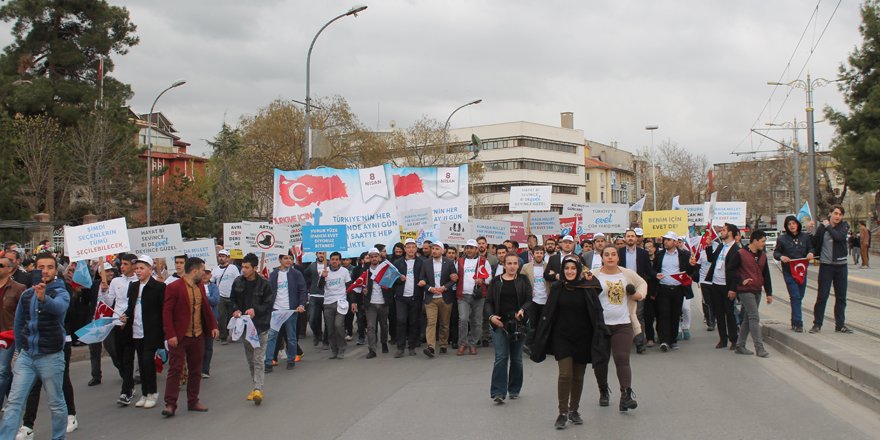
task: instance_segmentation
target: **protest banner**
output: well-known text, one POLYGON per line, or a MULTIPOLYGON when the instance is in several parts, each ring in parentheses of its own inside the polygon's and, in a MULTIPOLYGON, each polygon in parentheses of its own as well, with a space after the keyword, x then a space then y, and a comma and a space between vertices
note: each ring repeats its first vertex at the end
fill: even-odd
POLYGON ((440 222, 437 231, 437 235, 440 241, 445 244, 460 245, 466 244, 467 240, 471 239, 474 237, 471 224, 467 222, 440 222))
POLYGON ((573 203, 569 202, 564 204, 562 212, 561 217, 566 218, 577 216, 581 216, 584 210, 588 205, 585 203, 573 203))
POLYGON ((302 226, 302 248, 303 252, 320 252, 318 251, 331 252, 336 251, 341 253, 347 250, 348 243, 346 229, 346 225, 321 225, 317 226, 309 225, 302 226))
POLYGON ((203 259, 205 262, 205 270, 213 269, 217 264, 216 245, 214 239, 201 239, 203 240, 185 241, 180 249, 181 249, 181 253, 187 255, 187 257, 197 257, 203 259))
POLYGON ((722 225, 725 223, 733 224, 739 227, 745 227, 747 222, 747 202, 716 202, 714 209, 714 218, 712 215, 711 202, 704 203, 704 215, 707 220, 711 219, 714 225, 722 225))
POLYGON ((681 207, 678 209, 685 209, 688 213, 688 223, 692 225, 704 226, 707 225, 707 218, 705 214, 705 206, 702 204, 691 204, 687 205, 678 205, 681 207))
POLYGON ((125 217, 77 226, 64 226, 64 242, 65 254, 72 262, 103 257, 109 255, 130 251, 131 247, 125 217))
POLYGON ((300 228, 300 242, 301 240, 301 227, 298 223, 292 224, 273 224, 262 222, 242 222, 242 248, 243 252, 252 252, 256 254, 267 253, 273 255, 280 255, 287 254, 291 247, 295 244, 293 240, 295 234, 293 231, 294 227, 300 228))
POLYGON ((470 222, 473 229, 471 239, 481 236, 486 237, 488 243, 500 243, 507 239, 510 235, 510 222, 506 221, 487 220, 475 219, 470 222))
POLYGON ((524 222, 528 221, 529 225, 528 229, 530 233, 538 236, 548 234, 558 234, 560 231, 560 217, 558 213, 554 212, 535 212, 523 214, 524 222))
POLYGON ((130 252, 136 255, 148 255, 154 258, 161 257, 171 257, 177 254, 177 250, 182 247, 183 241, 180 224, 170 224, 140 228, 129 229, 128 234, 131 247, 130 252))
POLYGON ((409 167, 395 168, 390 165, 385 165, 385 170, 393 184, 396 205, 399 213, 414 211, 426 207, 431 207, 433 214, 433 222, 424 228, 432 230, 435 225, 445 221, 468 222, 468 165, 465 164, 457 167, 409 167))
POLYGON ((625 231, 629 226, 629 206, 625 204, 587 204, 583 211, 582 218, 583 230, 587 232, 620 233, 625 231))
POLYGON ((224 248, 230 252, 230 258, 235 259, 239 259, 243 258, 242 245, 242 223, 224 223, 224 229, 223 240, 224 248))
MULTIPOLYGON (((523 243, 527 242, 527 235, 525 225, 525 223, 521 221, 510 221, 510 234, 509 238, 518 242, 523 243)), ((504 241, 502 240, 495 244, 499 244, 504 241)))
MULTIPOLYGON (((390 180, 383 165, 366 169, 342 169, 324 168, 296 171, 274 170, 274 200, 273 223, 277 224, 301 222, 305 225, 347 224, 347 250, 343 253, 343 257, 356 257, 379 243, 390 247, 400 239, 397 208, 390 180)), ((313 253, 306 253, 302 261, 313 261, 315 257, 313 253)), ((412 209, 426 206, 412 206, 412 209)))
POLYGON ((665 211, 642 211, 642 217, 643 229, 645 238, 650 238, 661 237, 669 231, 674 231, 678 236, 686 237, 688 233, 688 215, 686 210, 667 210, 665 211))
POLYGON ((434 216, 432 208, 428 207, 406 211, 399 211, 401 227, 402 231, 417 231, 420 229, 427 228, 429 229, 433 228, 434 222, 434 216))
POLYGON ((520 211, 549 211, 550 207, 552 187, 548 185, 546 186, 514 186, 510 188, 510 196, 509 209, 511 212, 520 211))

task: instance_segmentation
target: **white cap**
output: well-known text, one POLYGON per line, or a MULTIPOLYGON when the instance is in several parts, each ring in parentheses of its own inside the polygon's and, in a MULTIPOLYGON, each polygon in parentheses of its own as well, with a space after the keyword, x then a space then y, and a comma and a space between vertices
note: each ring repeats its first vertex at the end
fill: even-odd
POLYGON ((442 242, 438 241, 432 243, 432 247, 435 246, 437 246, 441 248, 444 248, 444 244, 442 242))
POLYGON ((224 249, 223 249, 218 252, 218 255, 230 256, 230 252, 228 250, 224 249))
POLYGON ((593 238, 594 240, 599 238, 603 238, 604 240, 605 236, 604 233, 600 232, 598 232, 594 234, 593 238))
POLYGON ((113 265, 108 262, 104 262, 103 265, 103 270, 111 270, 113 269, 113 265))
POLYGON ((477 247, 477 243, 476 240, 472 239, 469 240, 468 239, 465 245, 465 246, 476 247, 477 247))
POLYGON ((562 237, 560 241, 574 241, 573 237, 570 235, 564 235, 566 236, 562 237))
POLYGON ((661 238, 666 239, 677 240, 679 239, 678 235, 674 232, 673 231, 669 231, 661 238))
POLYGON ((154 265, 153 259, 150 256, 146 255, 140 255, 136 260, 136 262, 142 262, 146 264, 151 267, 154 265))
POLYGON ((408 244, 417 244, 416 240, 415 240, 411 238, 407 238, 404 243, 405 245, 408 244))
POLYGON ((349 309, 349 305, 348 301, 344 298, 340 298, 337 302, 337 313, 341 315, 345 315, 347 314, 349 309))
POLYGON ((377 248, 373 247, 368 252, 368 254, 379 254, 381 253, 377 248))
POLYGON ((642 228, 635 228, 634 231, 637 236, 643 236, 644 234, 644 232, 642 228))

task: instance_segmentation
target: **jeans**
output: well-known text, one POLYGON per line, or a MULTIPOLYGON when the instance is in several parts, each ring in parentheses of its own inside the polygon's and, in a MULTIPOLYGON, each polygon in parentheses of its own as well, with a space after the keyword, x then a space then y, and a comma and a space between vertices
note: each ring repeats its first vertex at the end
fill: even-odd
POLYGON ((463 295, 458 302, 458 313, 459 317, 458 328, 458 341, 459 347, 466 345, 473 347, 478 345, 482 331, 483 309, 485 298, 476 299, 473 295, 463 295))
POLYGON ((802 302, 804 298, 806 289, 807 281, 806 276, 803 283, 799 285, 788 271, 783 271, 783 277, 789 294, 791 311, 791 326, 803 327, 802 310, 802 302))
POLYGON ((818 287, 818 294, 814 309, 814 325, 818 327, 822 327, 824 319, 825 310, 832 284, 834 288, 835 296, 834 314, 835 320, 835 328, 842 328, 845 324, 845 316, 847 285, 848 269, 846 264, 837 265, 827 264, 820 264, 819 270, 818 287))
POLYGON ((327 337, 331 351, 335 354, 344 353, 346 347, 345 332, 344 327, 345 315, 338 313, 337 306, 337 301, 329 304, 324 303, 323 312, 323 319, 327 326, 327 337))
POLYGON ((52 439, 64 439, 66 435, 67 420, 68 412, 62 389, 65 366, 64 353, 60 351, 50 354, 40 354, 33 356, 28 351, 20 351, 13 370, 14 378, 12 383, 7 406, 0 428, 0 439, 14 439, 19 429, 26 400, 36 380, 41 379, 48 394, 48 403, 51 414, 52 439))
POLYGON ((227 328, 228 322, 233 312, 234 307, 230 298, 220 297, 218 305, 218 311, 219 315, 218 324, 220 335, 220 339, 223 341, 227 341, 228 337, 228 330, 227 328))
POLYGON ((396 314, 396 341, 398 349, 402 350, 408 346, 409 349, 415 349, 419 342, 420 331, 419 326, 419 321, 422 303, 411 298, 398 298, 395 300, 396 314))
POLYGON ((0 349, 0 407, 2 407, 4 401, 9 393, 13 378, 11 362, 15 351, 14 341, 8 349, 0 349))
MULTIPOLYGON (((288 365, 294 363, 296 354, 297 340, 297 325, 298 313, 293 313, 283 325, 280 330, 283 330, 287 340, 286 348, 287 360, 288 365)), ((278 341, 278 336, 279 332, 270 328, 268 332, 267 343, 265 349, 265 365, 270 366, 272 365, 273 356, 275 355, 275 348, 278 341)))
POLYGON ((309 323, 315 342, 315 346, 319 341, 323 341, 324 345, 328 343, 326 336, 323 330, 322 322, 324 298, 311 296, 308 303, 309 323))
MULTIPOLYGON (((68 415, 76 416, 76 408, 74 394, 69 371, 72 345, 69 342, 65 344, 64 353, 65 367, 62 388, 64 399, 67 406, 68 415)), ((38 409, 42 386, 42 381, 38 378, 34 384, 28 397, 23 418, 23 426, 33 429, 38 409)))
POLYGON ((384 304, 375 304, 365 303, 367 322, 367 338, 369 350, 375 352, 377 345, 377 336, 381 338, 380 340, 383 346, 387 345, 388 337, 388 307, 384 304), (377 325, 381 328, 380 334, 377 335, 377 325))
POLYGON ((738 297, 742 305, 742 320, 739 331, 739 337, 737 343, 737 347, 745 348, 748 337, 750 332, 752 337, 756 351, 760 352, 764 349, 760 327, 760 319, 758 311, 761 297, 761 293, 738 293, 738 297))
POLYGON ((255 348, 247 341, 243 343, 246 359, 248 363, 251 378, 252 378, 254 390, 262 390, 264 384, 265 370, 265 365, 264 361, 267 353, 271 353, 267 349, 267 332, 259 332, 260 346, 255 348))
POLYGON ((491 380, 490 397, 500 396, 504 398, 508 395, 519 396, 523 383, 523 362, 522 358, 524 342, 522 338, 516 341, 511 341, 508 335, 501 329, 493 329, 493 343, 495 351, 495 360, 491 380))

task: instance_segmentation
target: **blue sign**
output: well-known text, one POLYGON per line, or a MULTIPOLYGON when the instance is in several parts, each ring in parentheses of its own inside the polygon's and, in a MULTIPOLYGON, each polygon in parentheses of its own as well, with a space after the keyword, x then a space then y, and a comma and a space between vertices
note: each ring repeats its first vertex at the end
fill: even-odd
POLYGON ((335 251, 344 252, 348 250, 348 238, 346 229, 346 225, 304 225, 302 228, 302 250, 307 253, 324 251, 325 252, 331 252, 335 251))

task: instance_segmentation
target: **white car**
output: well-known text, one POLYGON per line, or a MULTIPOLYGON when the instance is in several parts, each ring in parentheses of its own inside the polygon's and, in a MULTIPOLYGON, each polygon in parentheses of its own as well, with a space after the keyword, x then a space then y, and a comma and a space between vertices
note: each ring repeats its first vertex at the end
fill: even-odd
POLYGON ((765 250, 772 259, 772 254, 775 249, 775 247, 779 232, 777 231, 765 231, 766 235, 766 245, 765 250))

